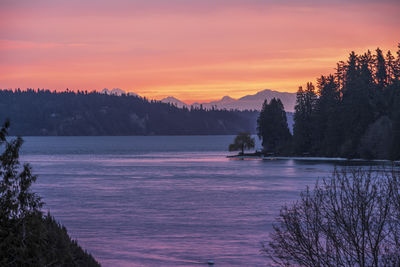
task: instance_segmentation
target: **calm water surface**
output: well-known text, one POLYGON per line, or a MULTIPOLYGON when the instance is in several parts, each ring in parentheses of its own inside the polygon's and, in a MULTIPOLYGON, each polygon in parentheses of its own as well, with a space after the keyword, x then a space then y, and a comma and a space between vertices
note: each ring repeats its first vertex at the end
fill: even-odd
POLYGON ((265 266, 269 262, 260 252, 261 242, 267 240, 274 218, 278 215, 281 204, 294 202, 305 187, 313 184, 316 178, 329 175, 334 167, 329 163, 303 163, 296 161, 231 160, 226 158, 226 149, 234 136, 171 136, 167 137, 26 137, 22 153, 22 161, 30 162, 39 178, 34 187, 46 203, 45 207, 63 224, 68 228, 70 234, 104 266, 192 266, 205 265, 210 258, 216 262, 215 266, 265 266))

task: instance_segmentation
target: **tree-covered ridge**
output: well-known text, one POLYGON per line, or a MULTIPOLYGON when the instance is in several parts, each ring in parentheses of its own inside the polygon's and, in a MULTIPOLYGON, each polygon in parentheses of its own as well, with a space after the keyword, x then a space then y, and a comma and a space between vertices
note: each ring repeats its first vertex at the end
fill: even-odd
POLYGON ((285 128, 286 122, 283 116, 273 116, 265 114, 273 112, 277 114, 282 113, 282 107, 274 107, 270 104, 265 103, 258 121, 259 136, 263 138, 264 152, 273 152, 279 154, 291 154, 305 156, 316 156, 379 159, 400 159, 400 45, 395 58, 389 50, 385 56, 379 48, 374 55, 369 51, 361 55, 356 55, 353 51, 346 62, 339 62, 336 69, 336 73, 320 77, 317 82, 317 89, 310 81, 304 90, 301 86, 298 91, 294 117, 293 138, 285 138, 285 128), (269 142, 273 140, 279 141, 281 148, 276 147, 269 142), (289 152, 281 147, 290 147, 289 152))
POLYGON ((31 185, 36 181, 37 177, 33 175, 29 164, 20 164, 19 159, 19 153, 23 140, 19 137, 13 140, 8 140, 7 137, 9 124, 7 121, 0 130, 0 147, 2 151, 0 155, 0 266, 100 266, 93 257, 81 248, 76 241, 72 240, 67 233, 66 228, 57 223, 51 215, 44 216, 41 211, 43 203, 40 197, 31 191, 31 185))
POLYGON ((218 110, 214 109, 208 110, 201 108, 180 108, 157 101, 150 101, 144 98, 130 95, 115 96, 93 92, 86 92, 78 91, 52 92, 48 90, 18 90, 0 90, 0 119, 9 118, 13 123, 10 131, 10 135, 140 135, 192 135, 215 134, 236 134, 240 132, 248 132, 255 133, 256 123, 258 112, 254 111, 218 110))

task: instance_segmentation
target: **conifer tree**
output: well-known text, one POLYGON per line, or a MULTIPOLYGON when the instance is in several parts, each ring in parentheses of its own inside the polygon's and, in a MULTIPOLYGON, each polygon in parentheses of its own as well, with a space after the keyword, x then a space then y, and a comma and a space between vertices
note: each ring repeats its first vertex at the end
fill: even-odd
POLYGON ((10 124, 7 120, 4 125, 0 128, 0 148, 4 149, 0 156, 0 266, 100 266, 91 255, 86 252, 74 241, 69 237, 65 228, 58 224, 50 214, 44 217, 40 209, 43 204, 40 197, 31 191, 31 185, 36 181, 37 177, 32 174, 31 168, 28 163, 21 165, 19 161, 19 152, 23 142, 22 138, 19 137, 13 140, 7 140, 8 129, 10 124))
POLYGON ((266 99, 264 102, 259 117, 257 121, 257 130, 259 138, 262 139, 262 144, 265 152, 272 153, 284 153, 288 146, 291 136, 288 126, 287 122, 286 113, 283 105, 280 99, 273 98, 269 103, 266 99))
POLYGON ((337 154, 337 147, 339 146, 341 138, 341 128, 337 120, 338 104, 340 100, 339 89, 338 84, 332 74, 328 76, 322 76, 318 81, 318 93, 319 97, 316 102, 315 115, 314 147, 314 151, 317 155, 326 156, 332 156, 337 154))
POLYGON ((395 58, 392 54, 390 50, 389 50, 386 55, 387 68, 388 82, 390 84, 391 84, 395 81, 396 77, 395 75, 396 71, 396 62, 395 58))
POLYGON ((300 87, 297 93, 297 97, 295 109, 294 122, 293 135, 294 147, 294 151, 299 154, 307 154, 311 152, 313 145, 314 133, 315 125, 313 124, 314 114, 315 109, 316 105, 317 96, 315 92, 315 88, 312 83, 307 83, 307 89, 304 91, 302 87, 300 87))
POLYGON ((394 70, 394 76, 396 81, 400 80, 400 42, 398 45, 397 56, 396 60, 394 64, 395 65, 394 70))
POLYGON ((293 150, 297 155, 307 154, 329 156, 340 156, 350 158, 358 157, 387 158, 389 154, 393 158, 400 157, 400 93, 400 43, 396 58, 388 51, 385 58, 383 52, 378 47, 375 56, 369 51, 359 56, 351 52, 346 62, 339 62, 334 76, 323 76, 318 80, 319 98, 316 98, 311 85, 307 85, 307 90, 299 89, 296 102, 294 120, 293 150))
MULTIPOLYGON (((346 78, 342 89, 343 93, 341 104, 341 108, 340 117, 342 124, 345 139, 340 149, 340 155, 346 157, 359 157, 358 151, 360 138, 365 132, 369 124, 373 122, 375 117, 373 108, 370 99, 375 97, 370 95, 373 86, 371 72, 369 68, 369 64, 371 60, 369 53, 360 58, 353 52, 352 52, 349 57, 346 73, 346 78)), ((374 99, 380 104, 381 100, 374 99)))
POLYGON ((388 77, 386 68, 386 64, 385 59, 383 53, 381 49, 377 48, 376 51, 376 75, 377 83, 380 89, 384 88, 387 84, 388 77))

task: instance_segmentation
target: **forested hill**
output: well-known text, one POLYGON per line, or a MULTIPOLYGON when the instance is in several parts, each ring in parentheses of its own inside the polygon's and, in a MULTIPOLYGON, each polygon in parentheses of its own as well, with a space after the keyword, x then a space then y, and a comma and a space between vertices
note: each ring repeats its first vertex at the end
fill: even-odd
POLYGON ((9 117, 11 123, 10 134, 26 136, 33 135, 189 135, 236 134, 244 131, 255 133, 258 111, 238 111, 194 109, 178 108, 172 105, 154 101, 149 101, 141 97, 126 95, 119 96, 103 94, 95 92, 52 92, 48 90, 0 90, 0 122, 9 117))
POLYGON ((310 81, 305 88, 300 87, 296 95, 296 100, 293 130, 293 135, 288 134, 286 119, 283 115, 283 107, 280 100, 272 99, 269 103, 265 102, 260 113, 258 135, 262 137, 264 152, 270 154, 304 156, 333 157, 400 160, 400 43, 395 57, 389 50, 386 54, 378 48, 375 53, 368 51, 361 55, 351 52, 346 62, 342 61, 338 62, 335 73, 318 78, 316 88, 310 81))

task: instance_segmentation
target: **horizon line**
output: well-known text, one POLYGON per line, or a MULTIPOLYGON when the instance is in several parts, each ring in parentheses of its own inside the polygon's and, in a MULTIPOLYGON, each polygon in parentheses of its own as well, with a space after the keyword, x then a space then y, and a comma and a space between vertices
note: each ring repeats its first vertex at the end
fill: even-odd
MULTIPOLYGON (((59 89, 42 88, 38 88, 28 87, 23 89, 19 87, 14 88, 0 88, 0 90, 10 90, 14 92, 19 90, 22 91, 26 91, 30 90, 37 91, 41 90, 59 93, 70 92, 74 92, 76 93, 81 92, 96 93, 94 92, 101 93, 106 89, 110 92, 115 89, 124 91, 125 92, 120 94, 127 94, 125 95, 133 94, 145 99, 151 100, 162 101, 167 98, 173 98, 189 106, 196 104, 205 104, 216 101, 219 101, 226 97, 228 97, 234 100, 238 100, 246 96, 256 95, 257 94, 264 91, 269 91, 279 93, 296 94, 296 92, 278 91, 279 90, 267 89, 269 88, 259 90, 255 93, 245 94, 239 97, 232 97, 228 95, 224 95, 219 97, 215 99, 201 100, 195 100, 181 99, 173 95, 167 95, 166 93, 164 97, 151 98, 147 96, 139 94, 134 91, 130 90, 130 91, 120 88, 115 88, 109 89, 109 88, 85 90, 86 89, 69 89, 69 88, 58 90, 59 89)), ((118 95, 117 93, 113 95, 118 95)))

